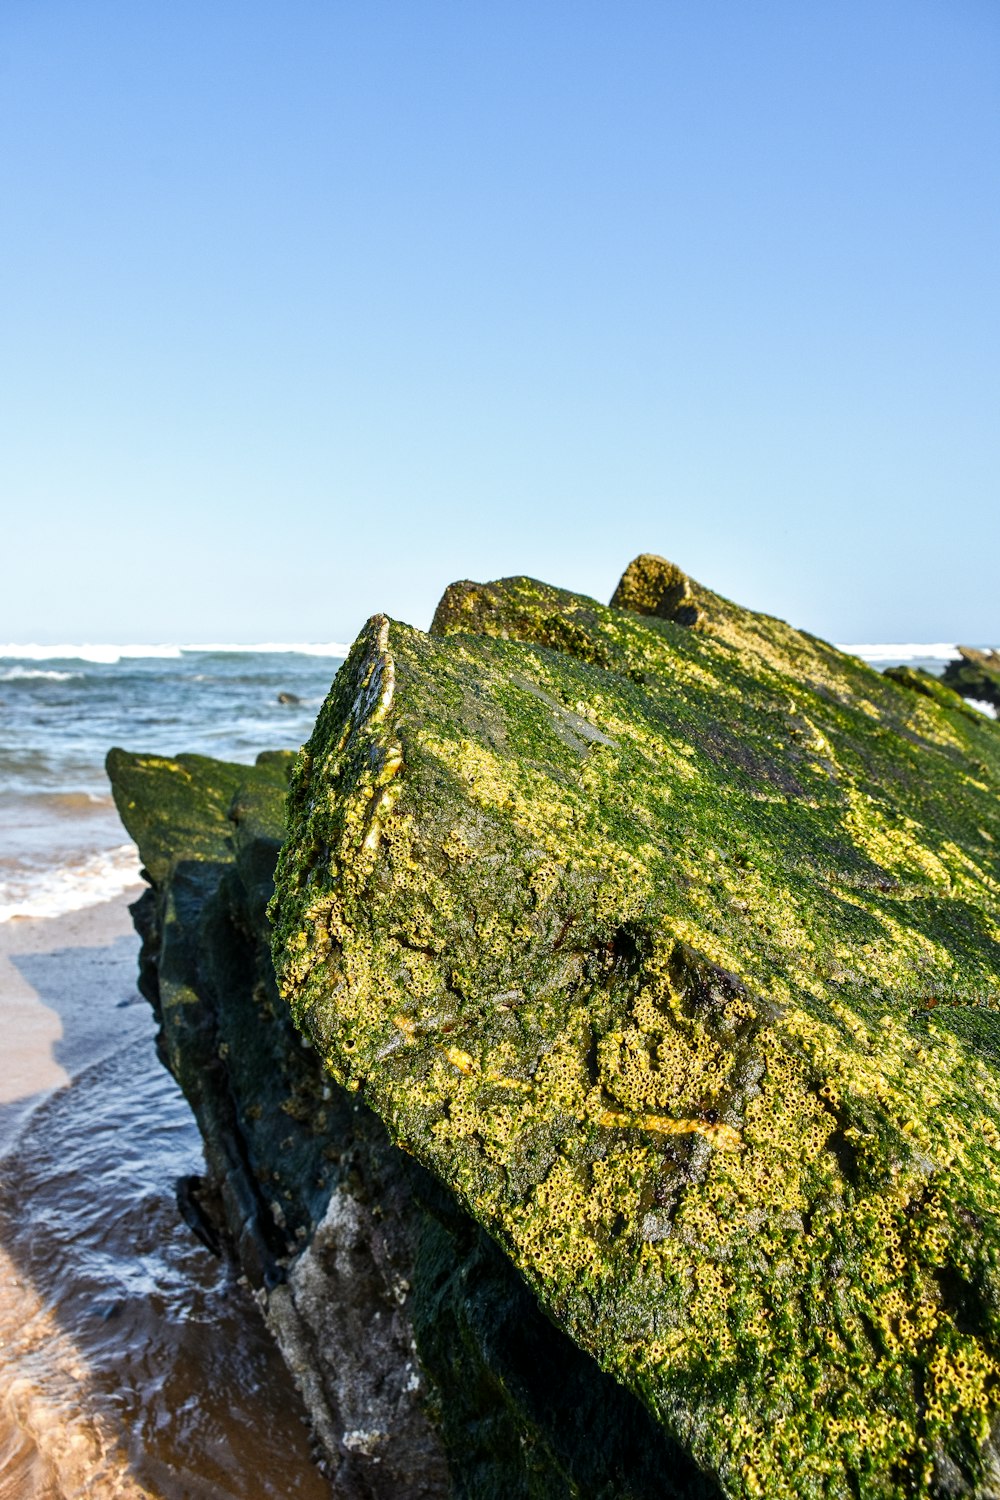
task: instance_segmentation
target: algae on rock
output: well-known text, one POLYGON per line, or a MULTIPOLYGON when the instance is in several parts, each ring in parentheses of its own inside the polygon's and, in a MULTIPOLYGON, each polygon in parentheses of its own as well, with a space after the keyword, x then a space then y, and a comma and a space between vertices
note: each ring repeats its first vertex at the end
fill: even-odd
MULTIPOLYGON (((272 912, 279 986, 335 1079, 375 1108, 395 1140, 448 1186, 521 1271, 553 1319, 644 1401, 665 1429, 729 1495, 863 1497, 1000 1492, 996 1436, 1000 1399, 1000 728, 942 695, 915 692, 811 636, 694 586, 698 626, 623 610, 520 578, 452 586, 428 635, 377 615, 358 638, 296 763, 272 912)), ((647 557, 632 576, 670 576, 647 557)))
POLYGON ((949 662, 945 668, 942 679, 945 684, 965 697, 988 703, 996 711, 1000 711, 1000 653, 995 650, 985 651, 965 646, 959 646, 959 659, 949 662))
POLYGON ((641 554, 627 567, 611 599, 611 607, 670 620, 683 625, 695 625, 700 617, 695 597, 699 591, 685 573, 674 564, 653 554, 641 554))
POLYGON ((159 1052, 188 1097, 205 1141, 207 1176, 179 1184, 179 1203, 195 1231, 214 1249, 227 1248, 247 1276, 303 1396, 337 1496, 345 1500, 610 1500, 718 1500, 718 1494, 636 1400, 550 1324, 510 1264, 443 1186, 391 1142, 379 1118, 325 1074, 316 1052, 305 1046, 275 988, 266 909, 283 828, 289 753, 264 752, 252 768, 185 754, 174 759, 113 750, 107 764, 119 813, 139 846, 151 887, 131 909, 143 941, 139 984, 161 1021, 159 1052))

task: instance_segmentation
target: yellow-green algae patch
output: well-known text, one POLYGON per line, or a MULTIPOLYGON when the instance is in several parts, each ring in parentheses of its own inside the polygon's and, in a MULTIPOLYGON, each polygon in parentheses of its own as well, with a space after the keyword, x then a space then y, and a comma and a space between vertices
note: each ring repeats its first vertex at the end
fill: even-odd
POLYGON ((446 1182, 513 1258, 553 1318, 628 1385, 731 1495, 890 1496, 1000 1492, 994 1425, 1000 1408, 1000 868, 1000 728, 959 703, 889 680, 822 642, 694 586, 698 627, 605 607, 529 579, 448 591, 431 636, 377 617, 354 645, 296 767, 274 905, 276 969, 295 1014, 338 1078, 377 1108, 398 1140, 446 1182))

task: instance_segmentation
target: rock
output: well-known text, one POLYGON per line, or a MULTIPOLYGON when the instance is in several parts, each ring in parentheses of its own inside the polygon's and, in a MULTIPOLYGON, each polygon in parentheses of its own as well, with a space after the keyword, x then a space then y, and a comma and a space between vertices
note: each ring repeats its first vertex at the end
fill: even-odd
POLYGON ((287 691, 282 691, 277 696, 277 700, 279 704, 290 706, 300 706, 302 701, 298 695, 287 691))
POLYGON ((216 1258, 222 1258, 223 1250, 214 1215, 203 1207, 200 1195, 205 1186, 204 1179, 195 1173, 179 1177, 175 1184, 175 1194, 178 1211, 196 1237, 216 1258))
POLYGON ((631 562, 619 582, 611 601, 613 608, 669 620, 681 625, 690 626, 698 623, 699 613, 691 581, 683 571, 674 564, 654 554, 642 554, 631 562))
POLYGON ((959 646, 960 659, 949 662, 942 675, 942 682, 966 698, 987 703, 1000 712, 1000 651, 982 651, 971 647, 959 646))
POLYGON ((941 1493, 997 1494, 1000 1354, 1000 727, 942 696, 912 690, 782 622, 748 612, 694 584, 699 629, 678 629, 672 579, 646 557, 627 570, 611 609, 526 579, 452 586, 429 635, 375 616, 352 648, 294 770, 272 914, 280 990, 337 1084, 358 1100, 496 1242, 555 1324, 643 1402, 661 1430, 725 1496, 880 1497, 941 1493))
POLYGON ((132 910, 143 939, 140 986, 161 1020, 160 1053, 190 1101, 206 1144, 207 1182, 179 1184, 180 1211, 204 1241, 211 1243, 206 1214, 257 1291, 267 1318, 302 1390, 338 1490, 346 1496, 430 1496, 445 1493, 447 1467, 426 1410, 427 1386, 414 1356, 412 1328, 397 1293, 413 1255, 404 1231, 380 1232, 372 1214, 400 1191, 394 1176, 401 1155, 388 1145, 381 1125, 326 1081, 314 1053, 305 1050, 275 989, 266 912, 283 825, 289 755, 262 755, 253 769, 186 755, 173 760, 113 750, 107 761, 118 810, 138 846, 152 885, 132 910), (356 1236, 368 1225, 369 1255, 353 1257, 342 1227, 349 1218, 356 1236), (318 1289, 334 1276, 337 1286, 321 1321, 317 1317, 318 1289), (370 1203, 350 1189, 360 1151, 370 1203), (356 1350, 350 1360, 339 1357, 343 1338, 356 1350))
POLYGON ((972 716, 978 711, 968 708, 962 697, 951 687, 946 686, 940 678, 923 669, 903 665, 884 669, 883 675, 901 685, 932 699, 943 707, 972 716))
POLYGON ((139 984, 160 1019, 159 1053, 187 1094, 204 1137, 207 1175, 177 1182, 178 1211, 211 1252, 226 1251, 246 1275, 303 1395, 338 1497, 361 1500, 445 1497, 657 1500, 662 1495, 714 1500, 718 1493, 637 1401, 550 1323, 515 1270, 445 1188, 393 1144, 378 1116, 326 1074, 317 1052, 304 1045, 276 991, 266 911, 283 825, 289 754, 265 751, 251 768, 188 755, 172 759, 113 750, 107 764, 118 809, 144 860, 150 888, 131 910, 143 939, 139 984))

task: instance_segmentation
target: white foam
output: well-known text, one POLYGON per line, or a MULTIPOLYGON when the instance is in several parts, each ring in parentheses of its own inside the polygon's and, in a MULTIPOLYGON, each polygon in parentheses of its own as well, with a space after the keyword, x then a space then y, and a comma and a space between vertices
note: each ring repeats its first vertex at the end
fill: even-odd
POLYGON ((200 653, 294 654, 310 656, 344 658, 348 655, 350 647, 344 643, 318 643, 199 644, 185 645, 180 648, 182 652, 200 653))
POLYGON ((56 670, 34 669, 15 666, 0 673, 0 681, 35 680, 67 681, 79 678, 83 674, 56 670))
POLYGON ((889 644, 838 644, 836 649, 859 657, 870 662, 915 659, 929 659, 945 661, 957 658, 959 654, 958 645, 946 643, 891 643, 889 644))
POLYGON ((179 659, 187 653, 266 654, 288 654, 340 658, 346 657, 350 648, 342 643, 265 643, 156 644, 68 643, 45 645, 35 643, 0 643, 0 659, 19 661, 80 661, 113 666, 124 659, 179 659))
POLYGON ((52 660, 71 660, 113 665, 125 657, 136 658, 180 658, 181 648, 176 645, 155 645, 92 643, 64 643, 49 645, 34 643, 0 643, 0 659, 41 661, 52 660))
POLYGON ((140 882, 140 862, 137 847, 131 842, 88 856, 79 863, 0 881, 0 923, 20 917, 44 918, 57 916, 107 901, 140 882))
POLYGON ((966 701, 969 706, 994 719, 998 718, 997 710, 994 705, 986 701, 967 698, 966 701))

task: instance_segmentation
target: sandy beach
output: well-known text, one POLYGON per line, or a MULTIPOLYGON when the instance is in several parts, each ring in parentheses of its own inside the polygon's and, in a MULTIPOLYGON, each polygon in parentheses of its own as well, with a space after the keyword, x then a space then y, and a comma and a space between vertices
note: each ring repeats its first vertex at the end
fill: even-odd
POLYGON ((0 1080, 0 1152, 4 1151, 28 1113, 52 1091, 67 1086, 80 1072, 108 1055, 134 1028, 120 1016, 114 1026, 108 1024, 111 1012, 128 1010, 139 1000, 135 985, 138 942, 127 907, 142 891, 138 885, 114 900, 51 918, 18 918, 0 924, 0 1014, 3 1018, 4 1052, 0 1080))

